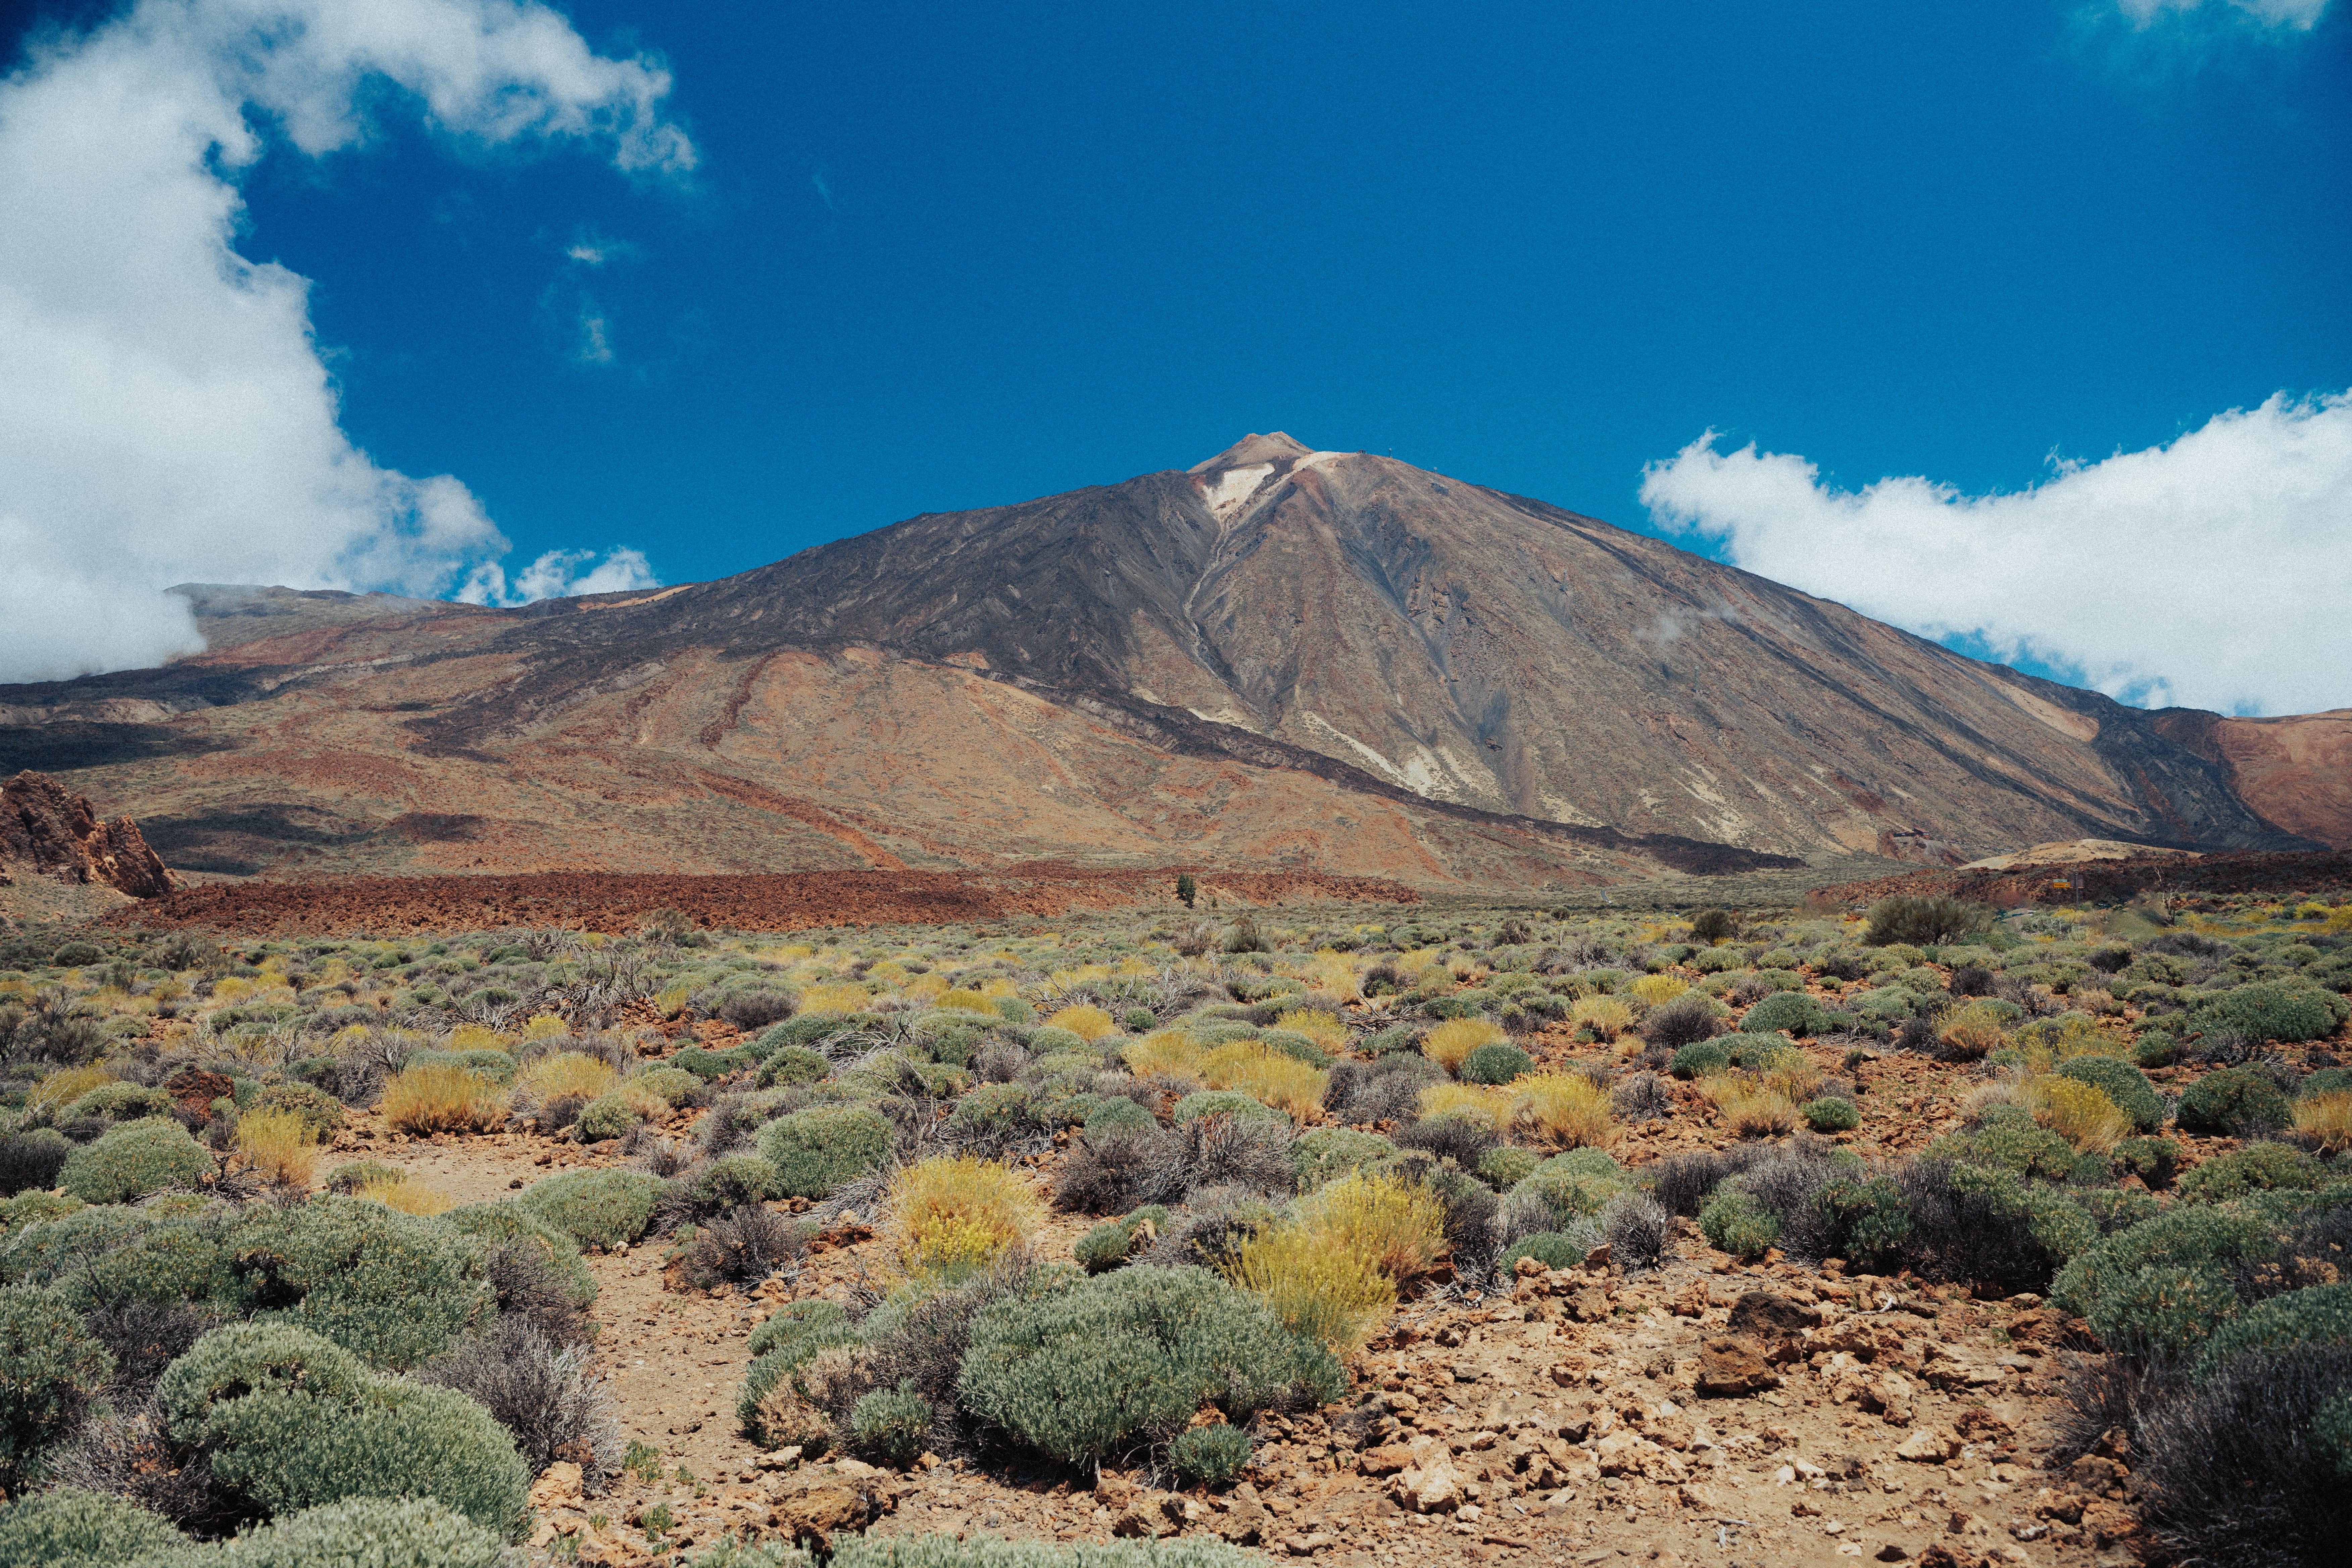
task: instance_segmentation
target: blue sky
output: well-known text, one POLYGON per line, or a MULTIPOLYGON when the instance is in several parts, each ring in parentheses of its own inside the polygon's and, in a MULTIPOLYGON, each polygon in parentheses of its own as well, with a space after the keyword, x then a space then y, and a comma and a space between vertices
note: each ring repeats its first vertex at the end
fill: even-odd
MULTIPOLYGON (((661 114, 692 141, 692 169, 628 173, 593 147, 557 141, 491 145, 425 131, 393 89, 361 94, 371 134, 316 157, 276 145, 236 176, 248 208, 236 250, 299 273, 349 440, 385 470, 459 479, 521 560, 555 549, 634 546, 665 583, 732 573, 918 512, 1001 503, 1195 461, 1254 428, 1381 453, 1646 529, 1673 521, 1641 499, 1644 475, 1706 434, 1809 461, 1824 495, 1914 475, 1977 497, 2049 480, 2052 457, 2092 460, 2170 443, 2228 410, 2338 393, 2352 382, 2351 25, 2321 0, 2287 0, 2285 26, 2218 1, 2137 18, 2110 4, 1708 5, 654 5, 601 2, 560 7, 602 56, 655 55, 672 78, 661 114)), ((1692 503, 1682 541, 1738 560, 1746 534, 1692 503)), ((2039 668, 2091 669, 2094 651, 2007 645, 2039 668)))

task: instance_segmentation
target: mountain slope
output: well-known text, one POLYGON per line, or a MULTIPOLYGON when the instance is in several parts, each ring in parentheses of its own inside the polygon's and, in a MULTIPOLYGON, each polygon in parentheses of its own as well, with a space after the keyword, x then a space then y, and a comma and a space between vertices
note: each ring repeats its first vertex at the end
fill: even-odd
POLYGON ((2306 843, 2237 786, 2259 773, 2269 802, 2299 796, 2188 723, 1969 659, 1834 605, 1580 515, 1363 454, 1315 452, 1283 435, 1251 437, 1203 464, 1007 507, 919 517, 719 582, 500 610, 385 597, 190 588, 210 650, 173 668, 1 691, 0 763, 80 769, 75 786, 136 810, 173 863, 266 868, 740 869, 1074 858, 1106 864, 1296 865, 1417 880, 1537 884, 1874 852, 1956 861, 2027 843, 2092 836, 2212 847, 2293 848, 2306 843))

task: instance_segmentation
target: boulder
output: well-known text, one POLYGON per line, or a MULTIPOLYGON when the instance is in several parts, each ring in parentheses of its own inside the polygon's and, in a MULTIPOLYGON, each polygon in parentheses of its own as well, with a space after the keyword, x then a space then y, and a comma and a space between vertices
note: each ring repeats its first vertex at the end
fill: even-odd
POLYGON ((1769 1364, 1760 1347, 1754 1341, 1740 1337, 1720 1337, 1704 1342, 1696 1391, 1704 1397, 1741 1397, 1778 1387, 1781 1380, 1769 1364))
POLYGON ((14 862, 22 868, 70 884, 103 884, 140 900, 158 897, 174 890, 172 876, 129 816, 101 821, 87 797, 70 795, 51 777, 26 770, 0 784, 0 863, 14 862))

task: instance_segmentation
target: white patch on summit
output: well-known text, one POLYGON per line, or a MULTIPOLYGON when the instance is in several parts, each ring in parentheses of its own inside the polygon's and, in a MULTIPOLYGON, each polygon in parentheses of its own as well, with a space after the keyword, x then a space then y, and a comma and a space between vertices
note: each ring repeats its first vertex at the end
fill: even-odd
POLYGON ((1229 469, 1219 474, 1206 490, 1206 499, 1212 511, 1221 521, 1227 521, 1242 507, 1273 472, 1272 462, 1229 469))

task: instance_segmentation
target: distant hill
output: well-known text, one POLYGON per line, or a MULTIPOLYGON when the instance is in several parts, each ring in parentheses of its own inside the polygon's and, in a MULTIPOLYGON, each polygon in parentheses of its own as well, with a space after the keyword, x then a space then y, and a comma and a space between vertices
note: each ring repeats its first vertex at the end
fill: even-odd
POLYGON ((1025 860, 1316 869, 1416 882, 1534 886, 1888 856, 1949 865, 2033 843, 2095 837, 2211 850, 2305 849, 2352 837, 2352 712, 2280 721, 2142 710, 1964 657, 1838 606, 1570 511, 1360 453, 1316 452, 1283 435, 1254 436, 1202 464, 1004 508, 922 516, 713 583, 496 610, 435 602, 213 585, 187 588, 209 651, 167 668, 0 690, 0 768, 42 767, 140 818, 172 863, 220 870, 727 870, 1005 865, 1025 860))

